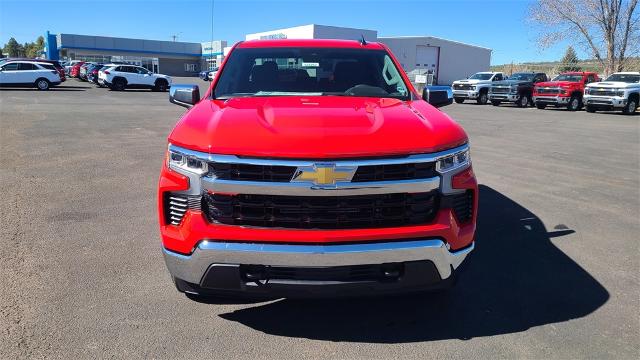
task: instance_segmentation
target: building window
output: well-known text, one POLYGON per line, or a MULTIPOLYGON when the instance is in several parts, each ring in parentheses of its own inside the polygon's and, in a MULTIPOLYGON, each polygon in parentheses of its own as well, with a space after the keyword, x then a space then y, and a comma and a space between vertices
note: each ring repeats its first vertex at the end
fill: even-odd
POLYGON ((185 71, 188 72, 195 72, 196 70, 195 71, 196 65, 194 64, 185 64, 185 71))

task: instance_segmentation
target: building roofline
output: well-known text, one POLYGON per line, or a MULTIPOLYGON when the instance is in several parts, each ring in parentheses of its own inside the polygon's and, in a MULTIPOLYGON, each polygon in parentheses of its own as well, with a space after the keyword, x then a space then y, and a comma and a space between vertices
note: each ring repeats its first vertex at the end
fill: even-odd
MULTIPOLYGON (((137 38, 119 37, 115 36, 97 35, 76 34, 70 33, 59 33, 54 36, 63 35, 76 36, 97 37, 117 39, 121 39, 141 41, 165 42, 177 43, 182 44, 201 45, 201 42, 193 42, 175 41, 167 40, 145 39, 137 38)), ((50 34, 53 35, 55 34, 50 34)))
POLYGON ((472 47, 493 51, 493 49, 481 46, 466 43, 438 37, 427 35, 411 35, 409 36, 378 36, 378 40, 389 39, 407 39, 416 38, 414 39, 423 38, 429 38, 447 42, 472 47))

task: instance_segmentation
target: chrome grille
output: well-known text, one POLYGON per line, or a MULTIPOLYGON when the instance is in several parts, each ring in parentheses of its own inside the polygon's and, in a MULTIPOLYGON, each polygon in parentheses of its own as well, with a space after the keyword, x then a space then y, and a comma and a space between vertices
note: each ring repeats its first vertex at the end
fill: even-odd
POLYGON ((468 84, 454 84, 453 87, 454 90, 472 90, 472 89, 474 85, 468 84))
POLYGON ((492 87, 491 90, 493 93, 500 94, 506 94, 510 92, 510 87, 492 87))
POLYGON ((540 94, 558 94, 560 93, 560 89, 558 88, 538 88, 537 91, 540 94))
POLYGON ((589 89, 589 93, 590 95, 601 96, 616 96, 616 92, 612 89, 602 88, 591 88, 589 89))

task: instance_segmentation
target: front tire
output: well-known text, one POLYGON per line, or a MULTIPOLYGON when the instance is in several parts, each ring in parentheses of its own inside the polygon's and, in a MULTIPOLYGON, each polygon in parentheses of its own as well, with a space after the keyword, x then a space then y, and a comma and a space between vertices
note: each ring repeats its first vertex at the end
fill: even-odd
POLYGON ((482 105, 486 105, 488 101, 488 95, 487 91, 481 91, 478 98, 477 99, 477 104, 482 105))
POLYGON ((50 82, 46 79, 44 78, 40 78, 36 80, 35 85, 38 90, 43 91, 49 90, 50 86, 50 82))
POLYGON ((627 104, 623 109, 623 114, 628 115, 636 114, 635 113, 638 106, 638 98, 636 97, 630 97, 628 101, 627 100, 627 104))
POLYGON ((524 94, 522 94, 516 103, 517 106, 521 108, 525 108, 528 106, 529 102, 529 97, 524 94))
POLYGON ((168 83, 166 81, 162 80, 158 80, 155 85, 153 89, 155 91, 162 92, 166 92, 168 87, 168 83))
POLYGON ((582 103, 581 99, 577 95, 573 95, 567 105, 567 109, 570 111, 576 111, 580 109, 582 107, 582 103))
POLYGON ((460 104, 464 103, 465 99, 463 98, 454 98, 455 103, 460 104))
POLYGON ((117 91, 121 91, 125 90, 126 86, 126 84, 124 80, 122 79, 115 79, 112 86, 112 89, 117 91))
POLYGON ((491 103, 494 106, 500 106, 501 102, 502 101, 492 100, 491 103))

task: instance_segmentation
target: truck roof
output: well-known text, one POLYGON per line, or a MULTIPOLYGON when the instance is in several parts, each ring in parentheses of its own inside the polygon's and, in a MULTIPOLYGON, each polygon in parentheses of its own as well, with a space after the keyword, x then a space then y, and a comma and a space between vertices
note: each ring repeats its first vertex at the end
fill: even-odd
POLYGON ((305 47, 328 48, 345 48, 362 49, 381 50, 385 49, 384 46, 376 42, 365 42, 365 44, 358 40, 321 39, 272 39, 268 40, 249 40, 238 43, 237 48, 262 48, 285 47, 305 47))

